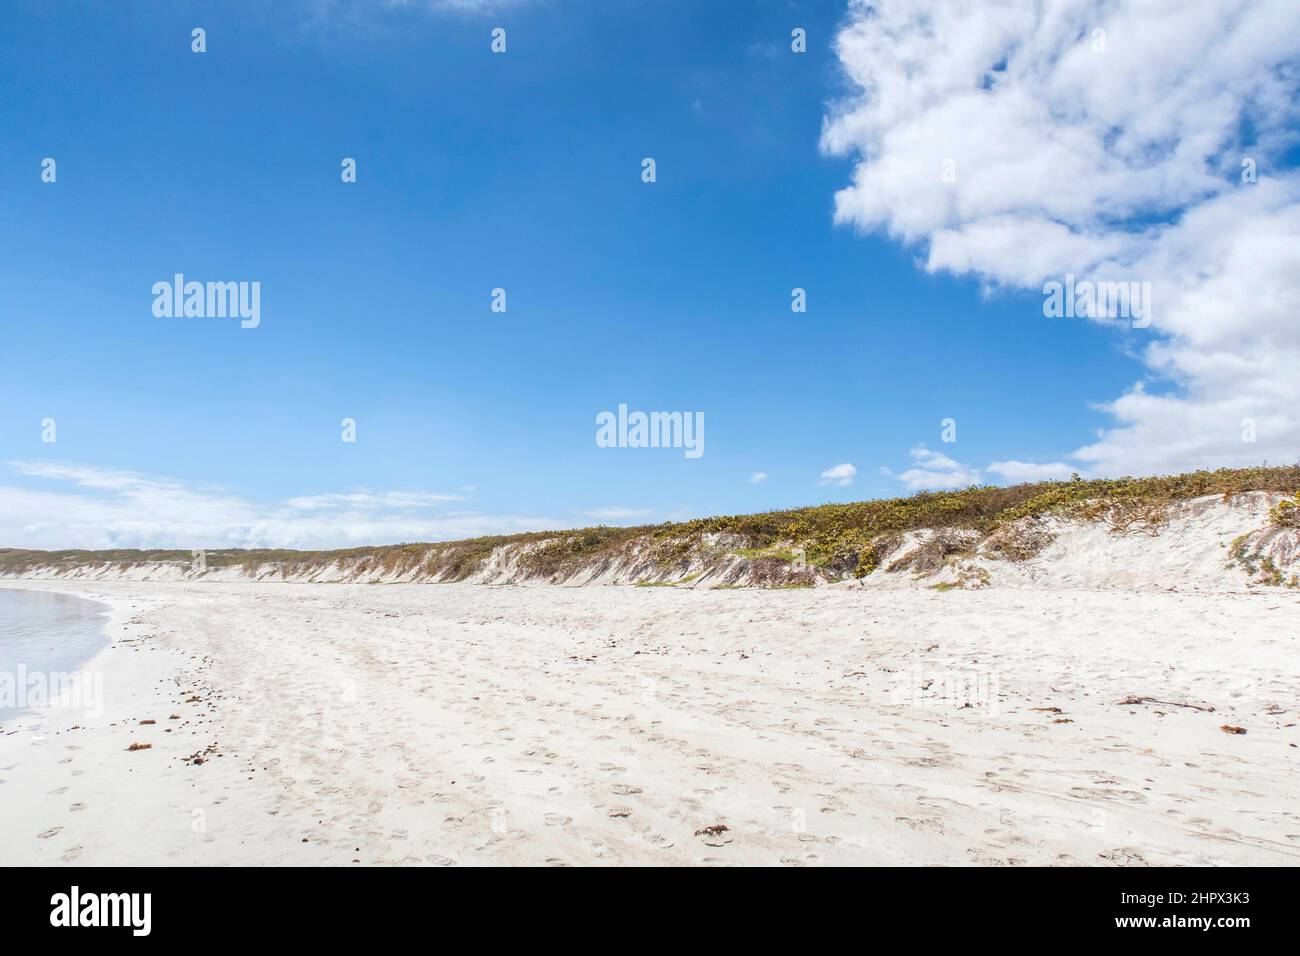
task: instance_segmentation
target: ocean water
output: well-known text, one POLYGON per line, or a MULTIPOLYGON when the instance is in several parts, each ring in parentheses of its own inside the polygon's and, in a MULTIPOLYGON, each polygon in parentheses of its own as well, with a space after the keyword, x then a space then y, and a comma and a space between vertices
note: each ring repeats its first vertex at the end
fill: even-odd
POLYGON ((93 715, 102 699, 102 676, 86 669, 86 664, 110 642, 105 629, 108 607, 99 603, 62 594, 0 587, 0 722, 10 719, 31 708, 50 705, 75 707, 93 715))

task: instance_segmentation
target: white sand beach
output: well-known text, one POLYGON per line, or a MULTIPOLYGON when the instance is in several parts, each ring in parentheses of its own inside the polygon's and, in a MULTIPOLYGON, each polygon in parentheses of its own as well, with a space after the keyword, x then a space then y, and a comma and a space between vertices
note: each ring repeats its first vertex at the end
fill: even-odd
POLYGON ((66 591, 110 604, 112 644, 87 666, 104 675, 104 711, 97 720, 71 709, 42 709, 0 725, 0 859, 9 864, 286 864, 290 865, 663 864, 815 865, 820 864, 1293 864, 1300 861, 1300 748, 1300 594, 1286 590, 1189 593, 1068 588, 721 590, 619 587, 8 580, 3 586, 66 591))

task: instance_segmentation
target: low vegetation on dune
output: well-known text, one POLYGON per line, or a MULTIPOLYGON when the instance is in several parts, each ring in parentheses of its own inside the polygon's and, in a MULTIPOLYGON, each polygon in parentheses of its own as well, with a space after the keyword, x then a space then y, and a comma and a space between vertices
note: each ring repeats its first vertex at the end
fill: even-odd
POLYGON ((1295 494, 1300 487, 1300 465, 1273 468, 1224 469, 1171 476, 1029 483, 1006 487, 973 487, 958 491, 919 493, 911 497, 819 506, 761 514, 703 519, 638 531, 673 541, 675 547, 689 549, 691 542, 709 534, 741 535, 753 550, 778 547, 785 542, 801 543, 807 563, 860 577, 876 569, 906 531, 937 530, 932 548, 959 550, 965 545, 942 532, 948 529, 971 530, 989 538, 1011 558, 1027 558, 1046 541, 1024 520, 1049 516, 1105 521, 1114 531, 1158 532, 1170 504, 1208 495, 1228 496, 1253 491, 1295 494))
MULTIPOLYGON (((1198 497, 1264 491, 1293 496, 1275 506, 1270 516, 1278 529, 1300 526, 1300 465, 1207 471, 1158 477, 1056 481, 919 493, 912 496, 634 527, 600 527, 484 537, 436 544, 413 543, 323 551, 271 549, 206 550, 206 569, 240 568, 251 574, 271 568, 278 577, 310 576, 327 567, 347 567, 349 578, 378 577, 459 581, 483 571, 501 547, 507 545, 519 576, 561 582, 580 569, 593 573, 614 565, 640 568, 642 579, 684 584, 692 566, 727 561, 744 561, 748 581, 782 586, 812 583, 815 569, 828 578, 861 577, 881 568, 925 572, 980 544, 990 556, 1013 561, 1029 559, 1051 540, 1037 519, 1050 517, 1100 521, 1117 533, 1159 534, 1171 505, 1198 497), (926 541, 897 562, 888 561, 906 534, 925 531, 926 541), (791 566, 808 573, 791 575, 791 566)), ((0 574, 17 574, 34 568, 57 570, 156 563, 190 566, 193 553, 179 550, 97 550, 41 551, 0 548, 0 574)))
POLYGON ((1292 528, 1300 527, 1300 491, 1290 499, 1284 499, 1272 508, 1270 516, 1273 524, 1279 527, 1292 528))

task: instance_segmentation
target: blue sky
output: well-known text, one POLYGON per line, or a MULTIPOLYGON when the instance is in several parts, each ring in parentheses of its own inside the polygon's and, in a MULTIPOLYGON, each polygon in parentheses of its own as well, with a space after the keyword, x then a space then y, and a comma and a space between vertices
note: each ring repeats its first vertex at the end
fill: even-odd
MULTIPOLYGON (((926 479, 898 479, 930 450, 944 454, 943 474, 1005 481, 989 462, 1051 463, 1058 473, 1090 468, 1067 457, 1117 423, 1104 406, 1147 379, 1147 394, 1175 393, 1186 377, 1156 375, 1146 350, 1161 332, 1043 318, 1041 291, 988 267, 935 264, 938 230, 843 211, 865 147, 828 142, 827 117, 851 115, 859 90, 835 38, 863 16, 841 2, 517 2, 496 6, 349 2, 57 4, 20 1, 8 8, 0 37, 0 220, 4 357, 0 379, 0 524, 9 545, 349 544, 535 527, 652 521, 908 493, 926 479), (155 318, 151 286, 179 271, 191 279, 261 282, 261 324, 254 330, 220 318, 155 318), (597 448, 595 415, 618 407, 704 413, 705 455, 688 460, 679 449, 597 448), (819 477, 843 462, 857 471, 849 485, 819 477), (340 182, 341 158, 357 159, 358 182, 340 182), (807 289, 808 312, 791 313, 791 288, 807 289), (490 29, 507 29, 507 52, 490 52, 490 29), (807 54, 790 51, 791 28, 807 30, 807 54), (358 441, 340 441, 340 419, 356 419, 358 441), (957 442, 940 442, 943 418, 957 419, 957 442), (57 182, 41 182, 42 158, 57 159, 57 182), (193 27, 207 30, 207 53, 191 52, 193 27), (641 158, 655 158, 657 182, 641 182, 641 158), (507 290, 508 312, 490 311, 494 287, 507 290), (41 441, 44 418, 57 422, 57 442, 41 441)), ((1164 199, 1174 221, 1199 199, 1164 199)), ((903 192, 891 199, 895 221, 911 202, 903 192)))

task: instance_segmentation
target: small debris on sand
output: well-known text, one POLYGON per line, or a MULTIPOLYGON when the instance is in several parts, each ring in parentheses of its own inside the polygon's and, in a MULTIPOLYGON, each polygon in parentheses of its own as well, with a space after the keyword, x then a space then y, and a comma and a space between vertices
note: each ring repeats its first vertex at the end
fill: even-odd
POLYGON ((153 745, 150 743, 145 743, 133 742, 127 749, 128 751, 133 752, 135 751, 151 749, 153 745))
POLYGON ((1153 703, 1188 708, 1206 712, 1215 712, 1214 706, 1202 706, 1184 702, 1168 701, 1160 700, 1150 697, 1143 697, 1131 695, 1117 702, 1120 705, 1135 705, 1149 703, 1153 703))
POLYGON ((1240 735, 1244 735, 1247 734, 1247 730, 1243 727, 1224 724, 1220 728, 1224 733, 1240 735))
POLYGON ((733 838, 729 831, 729 827, 724 824, 714 824, 694 831, 694 835, 702 838, 704 843, 709 846, 720 847, 728 843, 732 842, 733 838))

